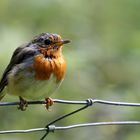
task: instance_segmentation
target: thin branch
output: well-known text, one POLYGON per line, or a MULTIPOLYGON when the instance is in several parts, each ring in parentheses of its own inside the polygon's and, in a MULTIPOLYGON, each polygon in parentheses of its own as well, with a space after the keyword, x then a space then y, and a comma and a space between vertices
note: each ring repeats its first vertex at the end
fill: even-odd
POLYGON ((37 128, 33 129, 19 130, 12 130, 0 131, 0 134, 4 134, 19 133, 28 133, 40 131, 45 131, 54 132, 56 130, 63 130, 76 128, 81 127, 97 126, 101 126, 105 125, 103 126, 114 125, 140 125, 140 121, 117 121, 115 122, 98 122, 90 123, 80 124, 65 126, 59 126, 51 125, 47 128, 37 128))

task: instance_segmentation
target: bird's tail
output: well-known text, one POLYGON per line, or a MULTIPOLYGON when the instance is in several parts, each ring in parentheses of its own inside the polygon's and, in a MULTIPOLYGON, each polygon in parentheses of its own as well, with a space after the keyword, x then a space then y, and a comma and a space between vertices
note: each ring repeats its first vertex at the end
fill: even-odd
POLYGON ((5 95, 5 90, 4 89, 7 84, 7 80, 4 78, 2 78, 0 82, 0 101, 5 95))
POLYGON ((1 85, 0 88, 0 102, 5 95, 5 91, 2 90, 5 88, 1 88, 1 85))

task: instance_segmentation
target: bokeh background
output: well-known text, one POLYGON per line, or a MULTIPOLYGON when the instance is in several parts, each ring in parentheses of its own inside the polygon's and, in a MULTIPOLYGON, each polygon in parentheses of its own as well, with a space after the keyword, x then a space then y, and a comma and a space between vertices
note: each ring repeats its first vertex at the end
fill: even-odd
MULTIPOLYGON (((15 48, 24 43, 30 41, 32 37, 43 32, 58 33, 64 38, 72 40, 72 43, 64 47, 63 52, 67 61, 67 73, 64 81, 60 89, 51 97, 70 100, 84 100, 88 98, 94 98, 117 101, 134 102, 140 102, 140 21, 140 0, 68 0, 26 0, 22 1, 16 0, 1 0, 0 3, 0 74, 1 76, 15 48)), ((24 112, 18 111, 16 106, 0 107, 0 130, 15 129, 24 129, 40 127, 44 127, 46 124, 62 114, 67 113, 77 108, 75 105, 63 105, 55 104, 50 112, 47 112, 42 105, 31 106, 24 112)), ((99 127, 93 127, 81 128, 64 131, 59 131, 49 134, 46 139, 57 140, 67 139, 82 140, 88 139, 101 140, 105 139, 112 140, 138 140, 140 137, 140 126, 101 126, 99 127)), ((101 105, 97 105, 58 123, 58 125, 67 125, 85 122, 135 120, 139 120, 140 116, 140 109, 133 107, 117 107, 101 105)), ((25 134, 14 134, 0 135, 0 140, 37 140, 45 133, 41 132, 25 134)), ((13 97, 6 95, 3 101, 17 101, 18 97, 13 97)))

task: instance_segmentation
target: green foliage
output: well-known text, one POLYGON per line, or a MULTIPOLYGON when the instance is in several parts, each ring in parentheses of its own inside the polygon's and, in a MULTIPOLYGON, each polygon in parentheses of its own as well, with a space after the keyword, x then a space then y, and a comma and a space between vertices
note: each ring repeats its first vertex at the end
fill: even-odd
MULTIPOLYGON (((32 39, 32 37, 42 32, 58 33, 64 38, 73 40, 71 44, 64 47, 63 52, 68 64, 66 77, 60 89, 51 97, 64 99, 77 100, 91 98, 100 98, 109 100, 133 102, 140 102, 140 66, 139 62, 140 56, 140 7, 140 0, 85 0, 72 0, 68 1, 62 0, 26 0, 22 1, 16 0, 0 0, 0 7, 0 75, 8 63, 14 49, 21 44, 32 39)), ((42 127, 61 114, 68 112, 75 108, 74 106, 55 105, 50 112, 46 112, 42 106, 33 106, 28 108, 26 112, 20 112, 14 107, 0 107, 1 130, 12 129, 22 129, 38 127, 42 127)), ((84 128, 73 130, 58 132, 49 135, 48 139, 58 140, 65 139, 69 140, 74 139, 80 140, 94 137, 94 140, 108 139, 111 140, 122 140, 138 139, 140 138, 139 127, 131 126, 132 127, 124 126, 120 127, 116 126, 112 127, 104 127, 84 128)), ((62 125, 86 121, 87 122, 119 120, 138 120, 139 118, 138 108, 116 108, 100 106, 96 107, 75 116, 60 123, 62 125)), ((42 133, 33 133, 31 134, 0 135, 0 140, 17 139, 30 139, 39 139, 42 133)), ((17 98, 7 95, 3 101, 12 101, 17 100, 17 98)))

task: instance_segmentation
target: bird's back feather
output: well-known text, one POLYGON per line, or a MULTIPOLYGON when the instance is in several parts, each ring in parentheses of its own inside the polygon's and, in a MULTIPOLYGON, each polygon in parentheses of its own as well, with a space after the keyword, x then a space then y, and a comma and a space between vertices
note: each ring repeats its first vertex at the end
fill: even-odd
POLYGON ((31 48, 33 47, 28 47, 28 44, 24 44, 26 45, 23 45, 17 48, 14 52, 11 59, 9 64, 6 68, 4 72, 0 81, 0 99, 4 96, 2 92, 4 89, 6 85, 7 87, 8 81, 8 76, 12 68, 16 66, 17 64, 22 63, 22 61, 28 57, 29 55, 32 56, 37 52, 33 49, 31 48))

